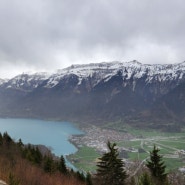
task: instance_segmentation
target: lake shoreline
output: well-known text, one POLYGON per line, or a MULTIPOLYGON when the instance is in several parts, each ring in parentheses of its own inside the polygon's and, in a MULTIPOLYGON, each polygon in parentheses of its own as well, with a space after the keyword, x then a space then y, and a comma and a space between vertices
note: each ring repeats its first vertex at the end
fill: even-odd
MULTIPOLYGON (((65 122, 60 121, 46 120, 27 118, 11 118, 3 117, 5 118, 0 118, 0 132, 2 133, 6 132, 16 141, 21 138, 22 142, 26 145, 26 144, 30 143, 33 145, 42 145, 46 148, 51 151, 51 153, 55 155, 53 156, 60 157, 62 154, 66 159, 66 156, 74 153, 78 151, 78 147, 72 143, 70 142, 70 138, 74 135, 83 135, 84 133, 77 124, 65 121, 65 122)), ((70 161, 66 160, 66 165, 75 169, 70 161)))

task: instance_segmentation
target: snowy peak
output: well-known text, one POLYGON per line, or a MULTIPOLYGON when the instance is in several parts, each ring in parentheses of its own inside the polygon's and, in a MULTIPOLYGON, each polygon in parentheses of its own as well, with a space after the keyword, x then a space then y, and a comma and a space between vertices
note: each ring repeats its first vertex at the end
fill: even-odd
POLYGON ((49 80, 46 86, 44 87, 49 87, 51 88, 58 84, 61 79, 65 76, 65 77, 69 75, 70 74, 76 75, 78 77, 79 83, 78 82, 79 86, 83 80, 94 77, 94 80, 97 82, 93 84, 97 86, 97 83, 103 80, 107 81, 109 79, 120 71, 122 72, 122 76, 124 81, 127 81, 131 79, 137 80, 143 77, 147 78, 145 79, 146 83, 151 83, 156 80, 163 81, 178 80, 178 81, 185 77, 185 62, 178 64, 171 65, 165 64, 162 65, 158 64, 152 65, 146 64, 142 64, 135 60, 134 61, 128 62, 117 62, 119 61, 111 62, 93 63, 89 64, 77 65, 73 65, 67 68, 63 69, 57 71, 57 73, 50 76, 49 80))
POLYGON ((7 81, 0 80, 0 85, 8 88, 12 88, 26 90, 30 91, 38 87, 45 81, 44 88, 52 88, 59 84, 61 80, 64 80, 73 75, 78 81, 77 85, 81 85, 82 81, 88 81, 90 78, 92 87, 96 86, 100 82, 104 81, 105 82, 109 81, 112 77, 118 74, 118 73, 122 75, 122 78, 125 84, 131 80, 136 84, 139 79, 144 78, 146 84, 150 84, 156 81, 159 82, 166 82, 175 81, 179 84, 181 80, 185 80, 185 62, 177 64, 153 64, 155 65, 147 64, 142 64, 135 60, 128 62, 118 62, 120 61, 109 62, 95 63, 76 65, 72 65, 69 67, 59 70, 55 73, 51 74, 45 73, 25 74, 19 75, 13 78, 7 82, 7 81))
POLYGON ((11 88, 15 89, 20 90, 30 91, 37 87, 38 87, 39 83, 40 84, 49 77, 47 73, 37 73, 33 74, 23 74, 16 76, 13 78, 1 84, 1 86, 5 87, 6 88, 11 88))
POLYGON ((133 74, 135 78, 140 78, 145 74, 150 77, 152 76, 159 75, 168 75, 172 76, 176 78, 178 77, 179 73, 184 73, 185 71, 185 62, 178 64, 171 65, 165 64, 162 65, 158 64, 151 65, 147 64, 142 64, 137 61, 133 60, 135 61, 127 62, 112 62, 108 63, 106 62, 100 63, 96 63, 81 65, 73 65, 67 68, 58 71, 55 75, 59 75, 63 76, 69 74, 74 74, 80 77, 85 77, 92 76, 93 73, 101 73, 103 78, 104 77, 109 74, 110 75, 114 75, 120 70, 124 71, 123 72, 123 76, 126 72, 128 77, 132 75, 130 74, 133 74))
POLYGON ((0 79, 0 86, 8 81, 8 79, 0 79))

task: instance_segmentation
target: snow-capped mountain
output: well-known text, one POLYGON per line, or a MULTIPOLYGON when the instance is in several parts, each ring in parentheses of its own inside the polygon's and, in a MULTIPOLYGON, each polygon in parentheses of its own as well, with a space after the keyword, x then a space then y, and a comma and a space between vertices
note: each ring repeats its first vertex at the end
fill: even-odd
POLYGON ((37 73, 33 74, 22 74, 15 77, 9 80, 3 81, 2 84, 0 80, 0 86, 4 88, 8 88, 20 90, 27 91, 32 91, 33 89, 38 87, 44 80, 48 79, 49 75, 50 74, 44 73, 37 73))
POLYGON ((44 87, 47 88, 52 88, 58 85, 62 79, 67 79, 72 75, 77 78, 78 84, 76 85, 81 85, 82 82, 87 80, 92 79, 92 88, 96 86, 100 82, 108 82, 111 78, 119 73, 122 75, 122 78, 126 85, 131 80, 135 83, 138 79, 145 78, 146 85, 152 83, 155 81, 162 82, 166 82, 175 81, 179 84, 185 77, 185 62, 178 64, 171 65, 166 64, 162 65, 156 64, 158 65, 152 65, 142 64, 136 61, 132 61, 130 62, 110 62, 96 63, 81 65, 73 65, 67 68, 59 70, 55 73, 51 75, 47 73, 23 74, 19 75, 13 78, 8 81, 0 80, 0 85, 9 88, 13 88, 23 90, 32 90, 40 85, 45 81, 47 81, 44 87))
POLYGON ((185 62, 177 64, 150 65, 144 64, 134 61, 124 63, 115 61, 116 62, 108 62, 79 65, 73 65, 67 68, 59 70, 52 74, 43 73, 29 74, 21 74, 7 81, 0 80, 0 102, 1 104, 0 115, 7 116, 42 117, 72 120, 97 122, 98 119, 102 122, 120 120, 125 120, 122 122, 135 123, 142 123, 150 121, 154 123, 158 123, 169 122, 169 118, 172 123, 180 123, 184 121, 185 105, 185 93, 184 89, 185 81, 185 62), (175 108, 179 106, 182 109, 175 108))
POLYGON ((0 85, 1 85, 7 82, 9 80, 5 79, 0 79, 0 85))

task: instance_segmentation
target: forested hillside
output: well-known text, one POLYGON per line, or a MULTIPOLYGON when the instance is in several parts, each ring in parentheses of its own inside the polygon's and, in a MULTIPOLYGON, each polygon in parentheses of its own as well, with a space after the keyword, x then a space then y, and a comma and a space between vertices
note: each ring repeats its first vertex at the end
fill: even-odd
POLYGON ((78 172, 74 172, 66 168, 65 163, 62 156, 59 160, 54 160, 51 155, 43 155, 38 148, 30 145, 24 146, 20 139, 19 142, 14 142, 10 136, 6 133, 2 134, 4 135, 0 134, 0 179, 6 182, 10 185, 64 185, 85 185, 85 179, 83 175, 78 172))

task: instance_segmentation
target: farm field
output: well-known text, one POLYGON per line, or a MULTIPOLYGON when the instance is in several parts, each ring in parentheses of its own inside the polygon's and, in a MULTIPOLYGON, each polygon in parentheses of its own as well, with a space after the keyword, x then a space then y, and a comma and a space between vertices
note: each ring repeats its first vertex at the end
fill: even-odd
POLYGON ((174 138, 163 138, 157 137, 156 139, 152 138, 152 139, 149 138, 143 139, 136 141, 135 140, 127 141, 120 143, 118 143, 118 146, 122 148, 123 147, 127 149, 128 149, 127 154, 127 159, 132 161, 139 160, 137 161, 142 161, 148 158, 149 154, 155 144, 160 150, 160 154, 162 155, 166 165, 168 171, 173 170, 174 170, 185 165, 184 161, 185 159, 185 151, 184 153, 185 147, 185 142, 182 142, 181 138, 176 138, 174 142, 174 138))
POLYGON ((74 154, 72 154, 66 157, 73 163, 73 164, 76 168, 82 171, 88 172, 89 171, 95 171, 96 169, 96 161, 100 156, 100 155, 94 148, 86 147, 88 146, 84 146, 80 147, 78 151, 74 154))
MULTIPOLYGON (((129 134, 133 136, 129 139, 127 139, 116 141, 109 141, 115 142, 119 148, 120 152, 120 157, 130 162, 135 161, 146 161, 150 154, 150 150, 151 152, 155 144, 160 150, 160 153, 163 157, 168 171, 176 170, 180 167, 185 166, 185 133, 184 129, 181 133, 169 133, 152 130, 142 130, 129 127, 125 127, 123 131, 118 134, 129 134)), ((80 146, 78 152, 72 155, 68 156, 69 160, 72 161, 75 166, 79 169, 86 171, 95 171, 96 167, 96 163, 98 159, 103 151, 99 151, 99 147, 93 146, 94 147, 89 146, 87 141, 88 136, 86 136, 86 141, 84 146, 83 142, 81 148, 80 146)), ((93 142, 92 138, 89 138, 89 142, 92 144, 93 142)), ((93 134, 92 131, 91 129, 91 134, 93 134)), ((105 133, 104 129, 103 132, 101 133, 105 133)), ((102 143, 101 139, 99 142, 102 143)), ((97 127, 96 130, 97 134, 97 127)), ((99 137, 102 138, 103 136, 99 137)))
POLYGON ((184 129, 181 133, 172 133, 162 132, 154 130, 145 130, 135 129, 128 127, 124 129, 136 137, 136 138, 129 140, 117 143, 119 147, 133 150, 128 151, 128 158, 126 159, 133 161, 133 160, 137 160, 141 161, 146 160, 150 153, 150 152, 155 144, 160 150, 160 154, 164 157, 163 158, 167 167, 167 171, 169 171, 177 169, 184 166, 185 164, 185 133, 184 129))

